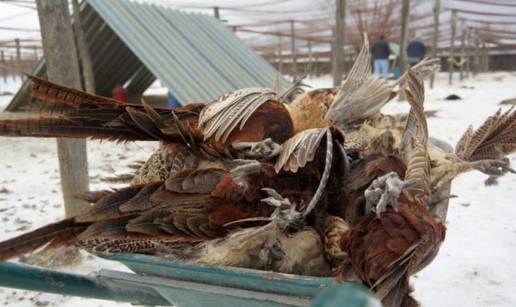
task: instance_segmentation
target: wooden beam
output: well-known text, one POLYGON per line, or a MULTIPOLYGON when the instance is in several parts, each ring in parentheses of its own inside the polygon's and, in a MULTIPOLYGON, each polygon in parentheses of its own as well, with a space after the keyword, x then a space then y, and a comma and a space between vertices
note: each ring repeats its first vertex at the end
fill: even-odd
MULTIPOLYGON (((50 81, 77 88, 81 87, 79 68, 67 0, 36 0, 47 70, 47 76, 50 81)), ((88 190, 88 172, 86 143, 85 139, 76 139, 58 138, 57 143, 63 196, 66 216, 70 217, 89 207, 89 203, 76 197, 80 194, 88 190)))
POLYGON ((219 7, 217 6, 215 6, 213 7, 214 11, 214 17, 219 20, 220 20, 220 18, 219 7))
POLYGON ((4 83, 8 82, 7 81, 7 77, 8 73, 6 65, 5 56, 4 52, 2 49, 0 52, 0 65, 2 69, 2 74, 4 83))
MULTIPOLYGON (((402 8, 400 42, 400 56, 399 60, 400 66, 400 75, 402 75, 406 72, 408 67, 407 54, 407 47, 409 26, 408 21, 409 21, 410 7, 410 0, 402 0, 402 8)), ((399 100, 405 100, 405 93, 404 88, 405 84, 403 81, 400 86, 400 91, 399 100)))
POLYGON ((454 66, 455 46, 456 27, 457 25, 457 10, 453 8, 452 12, 451 21, 451 36, 450 53, 448 61, 449 78, 448 82, 450 86, 451 85, 453 81, 454 66))
POLYGON ((460 69, 460 81, 464 81, 463 80, 465 76, 464 71, 465 67, 465 63, 463 61, 467 60, 466 59, 465 45, 466 39, 466 30, 463 26, 461 38, 461 55, 460 57, 462 66, 461 64, 460 69))
POLYGON ((296 45, 296 41, 295 24, 293 20, 290 21, 291 37, 291 53, 292 63, 291 61, 292 68, 292 72, 294 80, 296 79, 297 75, 297 64, 296 45))
POLYGON ((466 56, 467 61, 466 64, 466 77, 469 78, 472 73, 471 71, 472 67, 471 63, 472 59, 471 54, 473 44, 472 43, 472 31, 471 27, 467 27, 466 32, 466 43, 467 41, 466 56))
POLYGON ((16 70, 16 74, 19 74, 21 80, 23 75, 22 71, 21 54, 20 40, 21 39, 17 38, 13 41, 15 41, 16 55, 16 65, 15 63, 16 70))
POLYGON ((333 70, 333 86, 339 86, 342 82, 343 71, 344 43, 345 26, 346 4, 346 0, 335 0, 336 12, 335 17, 335 21, 334 38, 332 46, 334 48, 333 53, 332 72, 333 70))
POLYGON ((89 47, 87 44, 84 32, 84 28, 82 23, 82 19, 80 15, 80 8, 78 0, 72 0, 72 4, 75 16, 74 29, 73 27, 76 44, 78 57, 81 65, 82 71, 82 82, 86 91, 90 93, 94 94, 96 89, 95 82, 92 59, 90 53, 89 47))
MULTIPOLYGON (((440 0, 434 0, 433 10, 434 18, 434 29, 433 40, 432 57, 437 57, 437 53, 439 37, 439 27, 440 5, 440 0)), ((431 76, 430 83, 430 88, 434 87, 435 78, 435 74, 434 72, 431 76)))

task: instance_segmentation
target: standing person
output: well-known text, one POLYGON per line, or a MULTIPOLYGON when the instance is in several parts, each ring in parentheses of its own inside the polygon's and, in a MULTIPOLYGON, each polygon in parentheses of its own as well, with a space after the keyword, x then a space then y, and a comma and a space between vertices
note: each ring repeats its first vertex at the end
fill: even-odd
POLYGON ((383 77, 386 82, 387 78, 389 63, 388 58, 392 51, 391 50, 389 44, 385 39, 384 35, 381 35, 379 40, 374 43, 371 48, 372 55, 374 60, 373 65, 374 63, 374 73, 383 77))
POLYGON ((410 64, 412 66, 420 62, 425 56, 426 52, 426 48, 422 41, 418 38, 414 38, 416 39, 411 40, 408 45, 407 48, 407 55, 408 61, 410 64))

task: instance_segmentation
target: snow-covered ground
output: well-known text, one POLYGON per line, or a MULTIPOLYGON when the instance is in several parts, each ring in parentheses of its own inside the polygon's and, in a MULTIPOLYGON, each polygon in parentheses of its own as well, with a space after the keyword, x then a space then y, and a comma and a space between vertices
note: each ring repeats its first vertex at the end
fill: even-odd
MULTIPOLYGON (((499 180, 499 186, 483 187, 484 175, 476 173, 467 173, 454 180, 452 192, 460 197, 450 201, 446 239, 436 260, 427 268, 412 279, 416 297, 425 306, 516 306, 516 270, 513 259, 516 253, 516 176, 507 176, 499 180)), ((59 175, 55 141, 51 139, 17 138, 0 138, 0 221, 0 241, 45 224, 56 221, 62 217, 59 175)), ((427 89, 426 109, 439 110, 438 117, 429 119, 430 134, 454 145, 468 126, 472 124, 476 127, 499 108, 498 102, 504 99, 516 97, 516 73, 494 73, 480 75, 448 88, 446 74, 439 75, 434 91, 427 89), (463 98, 458 101, 447 101, 442 99, 453 92, 463 98)), ((88 146, 90 176, 92 190, 109 187, 100 178, 131 172, 127 164, 137 160, 145 160, 156 144, 142 142, 119 145, 89 141, 88 146)), ((122 305, 105 301, 66 297, 4 288, 0 288, 0 304, 12 306, 103 306, 122 305)), ((124 269, 121 265, 89 256, 78 266, 61 268, 63 270, 88 274, 101 268, 124 269)), ((392 102, 383 109, 388 113, 407 112, 407 103, 392 102)), ((326 87, 332 85, 329 76, 307 81, 315 87, 326 87)), ((18 84, 2 84, 0 79, 0 91, 15 91, 18 84)), ((0 111, 10 100, 12 96, 0 96, 0 111)), ((511 162, 516 165, 516 155, 511 155, 511 162)))

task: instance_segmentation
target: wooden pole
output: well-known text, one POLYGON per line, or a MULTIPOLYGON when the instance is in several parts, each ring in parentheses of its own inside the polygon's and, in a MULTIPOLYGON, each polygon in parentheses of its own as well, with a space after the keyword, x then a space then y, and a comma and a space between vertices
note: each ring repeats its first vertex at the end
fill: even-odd
POLYGON ((290 20, 291 36, 291 53, 292 60, 291 64, 292 66, 292 72, 294 80, 297 78, 297 63, 296 44, 296 40, 295 25, 294 20, 290 20))
POLYGON ((480 41, 479 34, 478 30, 475 31, 474 42, 474 75, 478 74, 480 71, 480 41))
POLYGON ((343 72, 344 44, 345 24, 346 4, 346 0, 335 0, 336 11, 335 20, 334 38, 333 49, 333 70, 333 86, 340 86, 342 82, 343 72))
MULTIPOLYGON (((81 87, 79 68, 67 0, 55 0, 51 1, 41 0, 36 0, 47 70, 47 76, 50 81, 77 88, 81 87)), ((70 217, 89 207, 89 203, 76 197, 80 193, 88 191, 88 173, 86 143, 85 139, 76 139, 58 138, 57 143, 63 196, 66 216, 70 217)))
POLYGON ((488 51, 486 41, 482 42, 482 71, 484 72, 488 72, 488 51))
POLYGON ((95 82, 92 59, 90 53, 89 47, 87 44, 84 32, 84 28, 82 22, 80 14, 80 8, 78 0, 72 0, 72 4, 75 16, 74 27, 74 31, 78 57, 80 61, 82 68, 82 80, 84 85, 84 89, 88 92, 94 94, 96 89, 95 82))
POLYGON ((455 37, 456 33, 457 17, 457 10, 453 8, 452 12, 451 21, 451 38, 450 53, 448 61, 449 79, 449 85, 451 85, 453 80, 454 64, 454 53, 455 37))
POLYGON ((13 55, 10 55, 10 65, 9 70, 13 81, 17 80, 16 79, 16 76, 17 72, 15 66, 15 59, 13 55))
POLYGON ((312 50, 312 45, 311 40, 308 40, 308 63, 309 71, 306 72, 308 73, 306 74, 311 75, 313 71, 312 50))
POLYGON ((278 57, 279 61, 278 66, 278 70, 282 75, 283 66, 282 49, 282 47, 281 36, 278 36, 278 57))
MULTIPOLYGON (((409 25, 408 24, 409 20, 410 6, 410 0, 402 0, 402 11, 401 22, 400 45, 400 75, 403 75, 407 70, 408 65, 407 58, 407 50, 406 52, 407 46, 409 25)), ((406 83, 402 82, 400 85, 400 91, 399 100, 405 100, 405 92, 403 89, 406 83)))
POLYGON ((472 65, 471 64, 472 59, 471 54, 472 47, 471 38, 471 27, 467 27, 466 30, 466 40, 467 44, 466 51, 466 60, 467 58, 466 67, 466 78, 469 78, 471 74, 472 65))
POLYGON ((217 6, 215 6, 213 7, 214 11, 214 17, 219 20, 220 20, 219 7, 217 6))
POLYGON ((2 74, 4 83, 8 82, 7 81, 7 77, 8 73, 5 59, 5 55, 3 50, 1 50, 0 53, 0 62, 2 70, 2 74))
POLYGON ((16 57, 16 63, 15 68, 16 66, 16 72, 20 77, 21 80, 23 75, 22 71, 21 54, 21 52, 20 39, 18 38, 15 39, 16 57))
MULTIPOLYGON (((434 33, 433 40, 432 57, 436 58, 437 57, 437 53, 439 36, 439 27, 440 5, 440 0, 434 0, 433 10, 434 16, 434 33)), ((434 72, 431 76, 430 83, 430 88, 434 87, 435 78, 435 74, 434 72)))
POLYGON ((462 62, 466 60, 465 43, 466 35, 466 30, 463 26, 461 38, 461 63, 462 65, 460 67, 460 81, 464 81, 463 80, 465 76, 464 72, 465 64, 466 63, 462 62))

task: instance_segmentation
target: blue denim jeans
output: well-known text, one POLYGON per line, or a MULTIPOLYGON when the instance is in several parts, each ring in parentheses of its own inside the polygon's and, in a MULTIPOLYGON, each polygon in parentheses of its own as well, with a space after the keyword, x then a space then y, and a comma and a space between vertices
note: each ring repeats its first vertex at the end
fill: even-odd
POLYGON ((374 62, 374 74, 381 75, 385 81, 387 81, 387 77, 389 64, 388 59, 375 59, 374 62))

